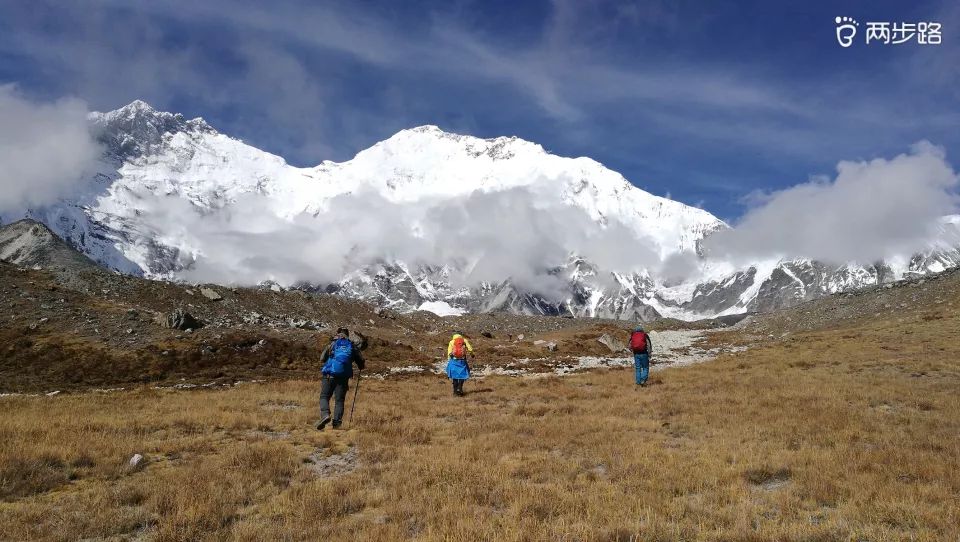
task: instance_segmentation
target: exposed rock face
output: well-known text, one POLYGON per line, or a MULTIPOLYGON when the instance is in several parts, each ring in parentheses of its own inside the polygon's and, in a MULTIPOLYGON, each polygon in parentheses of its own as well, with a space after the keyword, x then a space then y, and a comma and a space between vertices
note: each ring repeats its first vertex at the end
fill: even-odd
POLYGON ((23 267, 56 268, 67 268, 87 271, 100 269, 97 263, 79 253, 55 234, 45 224, 29 219, 24 219, 0 228, 0 260, 23 267))

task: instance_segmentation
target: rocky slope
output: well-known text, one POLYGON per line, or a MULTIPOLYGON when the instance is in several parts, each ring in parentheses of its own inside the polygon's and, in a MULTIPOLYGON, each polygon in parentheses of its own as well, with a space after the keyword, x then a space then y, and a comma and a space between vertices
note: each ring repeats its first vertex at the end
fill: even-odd
MULTIPOLYGON (((631 324, 612 320, 574 319, 492 313, 443 318, 422 310, 401 314, 342 296, 283 289, 276 285, 250 288, 179 284, 114 273, 100 268, 62 242, 42 224, 26 220, 0 228, 0 393, 59 390, 149 383, 166 385, 215 383, 226 384, 253 378, 317 378, 320 352, 336 328, 345 325, 363 346, 370 374, 391 374, 391 369, 412 366, 431 366, 442 358, 449 335, 455 328, 468 334, 480 355, 476 367, 503 367, 519 359, 538 358, 567 359, 572 357, 609 354, 611 350, 596 338, 615 335, 622 343, 631 324)), ((655 329, 674 329, 684 323, 661 320, 655 329)))

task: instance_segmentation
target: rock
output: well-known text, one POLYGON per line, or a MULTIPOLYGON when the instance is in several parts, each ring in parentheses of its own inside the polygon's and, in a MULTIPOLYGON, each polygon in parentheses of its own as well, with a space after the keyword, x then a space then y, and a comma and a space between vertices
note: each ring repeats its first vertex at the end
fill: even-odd
POLYGON ((524 334, 518 334, 517 336, 517 340, 520 341, 524 340, 524 334))
POLYGON ((481 332, 481 336, 492 339, 493 338, 494 338, 493 334, 487 331, 483 331, 485 332, 481 332))
POLYGON ((47 397, 52 397, 60 394, 61 393, 58 389, 57 391, 54 391, 47 393, 46 394, 47 397))
POLYGON ((213 289, 209 288, 202 288, 200 291, 203 296, 213 301, 219 301, 223 299, 221 295, 213 289))
POLYGON ((288 322, 289 327, 308 330, 313 330, 317 329, 315 323, 304 319, 294 318, 290 318, 288 322))
POLYGON ((605 333, 596 340, 606 346, 613 353, 621 352, 625 349, 625 345, 621 343, 611 336, 605 333))
POLYGON ((365 350, 369 345, 369 341, 367 337, 358 331, 356 331, 352 334, 356 337, 352 340, 359 350, 365 350))
POLYGON ((43 324, 49 321, 49 318, 43 317, 45 318, 41 318, 38 322, 39 324, 43 324))
POLYGON ((129 335, 132 334, 134 330, 131 328, 127 328, 125 331, 125 333, 129 335))
POLYGON ((282 290, 280 286, 276 284, 271 284, 270 286, 270 290, 277 293, 281 292, 282 290))
POLYGON ((145 457, 139 453, 135 453, 128 461, 128 466, 132 469, 138 469, 142 468, 145 464, 145 457))
POLYGON ((537 346, 543 345, 547 343, 547 341, 543 340, 537 340, 532 343, 537 346))
POLYGON ((551 352, 555 352, 556 351, 558 347, 557 343, 553 342, 548 342, 545 346, 546 349, 551 352))
POLYGON ((166 327, 183 331, 187 329, 197 329, 202 327, 202 323, 185 310, 178 308, 167 316, 165 323, 166 327))

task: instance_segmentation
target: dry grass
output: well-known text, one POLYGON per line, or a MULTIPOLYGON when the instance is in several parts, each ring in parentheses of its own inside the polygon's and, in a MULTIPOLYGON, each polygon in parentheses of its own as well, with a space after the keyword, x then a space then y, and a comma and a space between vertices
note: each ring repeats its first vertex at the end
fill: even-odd
POLYGON ((940 312, 938 319, 921 314, 838 330, 803 333, 707 364, 659 372, 646 390, 633 387, 629 369, 564 378, 524 379, 495 378, 467 383, 467 398, 452 398, 445 379, 434 377, 364 383, 353 430, 314 432, 317 383, 296 381, 243 386, 227 390, 178 392, 145 390, 104 395, 0 398, 0 535, 1 539, 304 540, 769 540, 958 540, 960 533, 960 321, 954 313, 940 312), (356 469, 329 469, 319 476, 309 457, 343 454, 354 448, 358 454, 356 469), (145 467, 132 471, 125 463, 137 451, 149 457, 145 467))

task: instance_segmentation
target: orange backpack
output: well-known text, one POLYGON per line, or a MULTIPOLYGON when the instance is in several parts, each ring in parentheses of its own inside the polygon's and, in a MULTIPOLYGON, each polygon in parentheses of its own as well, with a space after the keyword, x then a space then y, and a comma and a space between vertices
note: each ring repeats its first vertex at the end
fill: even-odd
POLYGON ((465 341, 463 337, 458 336, 454 339, 452 353, 452 357, 456 359, 466 359, 466 346, 465 341))

